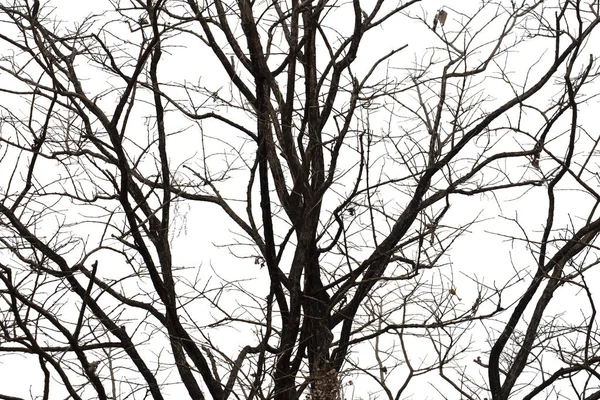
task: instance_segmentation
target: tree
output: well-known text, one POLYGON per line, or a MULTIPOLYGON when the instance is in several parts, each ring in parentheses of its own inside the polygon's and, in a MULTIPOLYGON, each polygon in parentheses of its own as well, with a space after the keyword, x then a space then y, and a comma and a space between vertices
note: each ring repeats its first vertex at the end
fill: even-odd
POLYGON ((423 390, 425 380, 446 399, 448 390, 464 399, 556 397, 598 399, 598 340, 594 290, 600 225, 595 122, 597 62, 593 53, 600 11, 597 1, 464 2, 463 9, 433 9, 428 2, 353 1, 139 0, 105 2, 74 22, 61 21, 61 1, 0 0, 2 57, 0 63, 2 170, 0 289, 2 294, 0 352, 7 366, 22 355, 36 383, 6 388, 0 398, 30 396, 114 399, 184 397, 195 399, 339 399, 371 394, 397 400, 423 390), (457 262, 470 240, 469 258, 480 267, 474 274, 457 262), (477 233, 487 229, 499 240, 483 251, 477 233))

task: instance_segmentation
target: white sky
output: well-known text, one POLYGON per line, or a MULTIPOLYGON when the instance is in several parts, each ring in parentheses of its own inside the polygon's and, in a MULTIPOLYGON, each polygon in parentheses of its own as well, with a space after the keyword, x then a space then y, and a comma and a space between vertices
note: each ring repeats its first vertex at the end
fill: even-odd
MULTIPOLYGON (((468 310, 477 296, 477 289, 473 277, 491 286, 501 286, 515 275, 514 270, 529 269, 535 262, 522 244, 505 240, 494 233, 519 235, 516 223, 497 217, 514 218, 529 232, 539 239, 546 216, 545 187, 538 187, 523 195, 518 191, 502 193, 495 199, 487 195, 469 197, 457 196, 442 225, 456 226, 479 217, 483 222, 470 228, 469 233, 457 240, 452 247, 451 267, 439 271, 445 283, 452 282, 462 300, 455 307, 468 310)), ((224 279, 253 279, 245 283, 247 289, 254 294, 266 295, 267 285, 259 276, 267 273, 254 263, 254 250, 227 246, 232 242, 233 225, 224 221, 224 215, 216 206, 190 207, 183 205, 174 222, 173 251, 175 265, 201 266, 201 270, 212 275, 211 267, 224 279), (233 254, 250 257, 241 260, 233 254)), ((392 46, 405 43, 410 46, 390 64, 390 71, 402 73, 402 68, 413 66, 415 61, 440 51, 439 42, 429 30, 414 23, 388 25, 366 40, 359 53, 359 60, 353 69, 359 76, 366 71, 375 54, 383 54, 392 46)), ((199 79, 215 90, 221 88, 226 93, 229 84, 220 69, 206 59, 207 53, 174 46, 170 51, 173 61, 166 60, 161 69, 163 76, 173 74, 176 79, 199 79), (198 65, 202 65, 202 71, 198 72, 198 65)), ((23 358, 0 358, 0 383, 4 394, 29 397, 29 383, 34 396, 40 393, 38 368, 23 363, 23 358), (14 382, 14 391, 5 388, 4 382, 14 382)), ((106 1, 51 0, 51 5, 57 7, 56 13, 62 20, 76 23, 90 13, 99 12, 110 4, 106 1)), ((558 194, 560 212, 554 226, 562 228, 588 211, 590 197, 579 193, 567 192, 558 194)), ((198 155, 198 147, 188 146, 197 129, 190 122, 173 117, 169 119, 171 131, 189 128, 188 132, 170 141, 174 164, 176 159, 182 161, 198 155)), ((511 58, 509 65, 515 79, 522 78, 525 70, 544 52, 537 43, 520 50, 511 58)), ((479 0, 452 2, 445 28, 450 32, 456 24, 457 12, 468 14, 481 5, 479 0)), ((234 354, 238 343, 244 343, 241 338, 247 338, 248 331, 232 331, 211 337, 234 354)), ((485 93, 496 98, 489 104, 498 104, 511 95, 500 81, 486 80, 484 85, 485 93)), ((377 388, 370 379, 363 377, 359 379, 352 377, 355 396, 366 396, 377 388)), ((562 301, 552 306, 557 312, 574 311, 578 306, 572 293, 562 301)), ((414 385, 414 398, 441 398, 431 386, 414 385)), ((430 21, 436 10, 449 5, 441 1, 424 1, 420 4, 430 21)), ((503 301, 507 307, 518 298, 528 280, 523 273, 524 282, 508 291, 503 301)), ((94 71, 88 70, 90 80, 84 83, 90 92, 105 89, 106 80, 95 78, 94 71)), ((469 360, 484 352, 465 355, 465 365, 473 376, 487 373, 469 360)), ((381 129, 387 117, 384 112, 371 115, 374 129, 381 129)), ((480 326, 474 325, 471 338, 481 346, 484 333, 480 326)), ((206 313, 203 308, 194 316, 196 320, 218 318, 218 312, 206 313)), ((373 361, 372 353, 356 354, 356 359, 367 364, 373 361)), ((582 120, 595 121, 594 108, 583 111, 582 120)), ((235 194, 240 188, 235 183, 223 189, 225 194, 235 194)), ((414 348, 427 352, 424 341, 414 342, 414 348)), ((205 123, 204 130, 219 129, 216 124, 205 123)), ((335 14, 342 27, 348 16, 335 14)), ((140 129, 139 137, 142 142, 147 132, 145 127, 140 129)), ((235 310, 237 298, 229 299, 231 309, 235 310)), ((112 259, 104 253, 102 263, 109 264, 112 259)), ((533 68, 532 75, 543 69, 543 63, 539 63, 539 69, 533 68)), ((333 199, 326 207, 330 210, 337 205, 333 199)), ((76 220, 80 216, 68 213, 68 219, 76 220)), ((167 371, 160 375, 167 380, 172 371, 167 371)), ((430 374, 423 378, 423 385, 429 384, 430 374)), ((221 146, 225 149, 229 143, 225 139, 221 146)), ((178 389, 173 389, 173 397, 178 396, 178 389)), ((418 6, 412 9, 415 14, 420 12, 418 6)), ((106 364, 98 371, 106 373, 106 364)), ((540 98, 540 104, 545 105, 546 99, 540 98)), ((157 351, 149 346, 145 351, 157 351)), ((238 111, 228 110, 232 115, 238 111)), ((98 232, 90 232, 92 237, 98 232)), ((432 275, 431 279, 441 279, 432 275)))

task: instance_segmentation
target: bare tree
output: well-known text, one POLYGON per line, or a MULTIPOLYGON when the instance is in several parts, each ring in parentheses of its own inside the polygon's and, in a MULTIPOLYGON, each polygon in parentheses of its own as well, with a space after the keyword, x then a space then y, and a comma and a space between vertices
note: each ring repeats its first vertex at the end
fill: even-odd
POLYGON ((594 53, 600 14, 599 1, 461 2, 461 10, 418 1, 110 0, 70 22, 60 1, 0 0, 0 138, 1 148, 0 362, 23 362, 34 383, 3 385, 0 398, 107 398, 278 399, 347 399, 370 395, 400 400, 416 393, 438 393, 441 398, 600 398, 599 352, 594 295, 599 231, 596 108, 598 66, 594 53), (456 263, 469 240, 469 258, 480 267, 476 272, 456 263), (498 240, 488 248, 477 233, 485 230, 498 240), (513 249, 503 253, 502 240, 513 249))

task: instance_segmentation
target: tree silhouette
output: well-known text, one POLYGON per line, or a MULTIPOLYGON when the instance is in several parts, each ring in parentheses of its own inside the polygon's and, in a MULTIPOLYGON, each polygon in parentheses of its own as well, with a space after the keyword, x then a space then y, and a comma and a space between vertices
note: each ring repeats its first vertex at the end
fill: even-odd
POLYGON ((599 399, 598 344, 594 288, 599 228, 596 118, 598 66, 594 52, 600 13, 598 1, 464 2, 459 9, 416 1, 135 0, 106 2, 83 19, 69 20, 61 1, 0 0, 0 135, 1 151, 0 355, 7 366, 20 360, 33 379, 25 385, 3 385, 1 398, 84 398, 301 399, 346 399, 373 396, 399 399, 426 392, 469 399, 552 398, 599 399), (466 242, 477 272, 456 263, 466 242), (497 241, 488 248, 481 232, 497 241))

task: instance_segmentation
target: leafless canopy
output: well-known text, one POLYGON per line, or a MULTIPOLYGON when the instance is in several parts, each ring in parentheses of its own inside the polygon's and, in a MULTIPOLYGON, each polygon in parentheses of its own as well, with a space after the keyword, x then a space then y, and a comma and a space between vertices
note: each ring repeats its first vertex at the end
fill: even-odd
POLYGON ((435 2, 414 0, 110 0, 89 2, 0 0, 0 399, 291 399, 428 398, 495 399, 600 398, 600 337, 596 320, 599 213, 597 58, 600 6, 597 0, 435 2))

